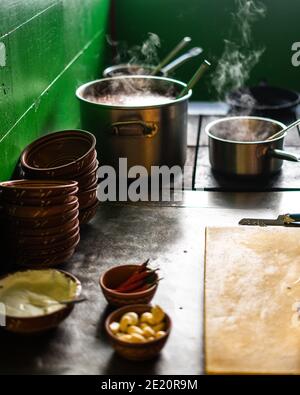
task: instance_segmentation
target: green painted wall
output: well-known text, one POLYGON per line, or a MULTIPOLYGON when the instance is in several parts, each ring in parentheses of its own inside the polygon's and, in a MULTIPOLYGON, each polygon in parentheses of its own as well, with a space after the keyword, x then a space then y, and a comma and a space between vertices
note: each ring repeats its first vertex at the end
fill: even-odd
MULTIPOLYGON (((156 32, 161 38, 162 46, 159 52, 160 58, 185 35, 190 35, 193 39, 193 45, 200 45, 205 49, 206 57, 212 60, 215 65, 223 49, 224 38, 228 37, 232 12, 234 11, 234 0, 55 0, 1 0, 0 9, 0 181, 10 178, 23 148, 40 135, 50 131, 79 126, 79 106, 74 97, 75 88, 81 83, 98 77, 103 67, 106 46, 105 34, 108 28, 108 17, 110 2, 114 3, 114 23, 111 30, 115 38, 126 41, 129 46, 141 43, 146 37, 148 32, 156 32)), ((298 18, 300 14, 300 0, 262 0, 268 9, 267 17, 254 24, 254 45, 267 47, 259 65, 252 71, 250 83, 255 83, 265 78, 272 84, 300 89, 300 67, 296 68, 291 65, 291 47, 293 42, 300 41, 300 34, 298 18)), ((213 68, 210 73, 194 92, 194 99, 216 99, 210 89, 210 79, 213 74, 213 68)), ((174 76, 187 82, 199 63, 194 60, 181 68, 174 76)), ((111 52, 107 51, 106 64, 111 63, 111 52)))
POLYGON ((50 131, 79 126, 79 106, 74 96, 75 88, 82 83, 98 77, 100 71, 103 67, 103 58, 110 0, 1 0, 0 9, 0 181, 10 178, 20 155, 25 146, 40 135, 50 131), (4 48, 7 56, 4 62, 4 48))
MULTIPOLYGON (((148 32, 155 32, 160 36, 162 44, 160 52, 161 57, 183 37, 189 34, 193 39, 193 45, 200 45, 205 49, 207 58, 211 59, 215 65, 222 52, 224 44, 224 38, 228 37, 231 27, 232 12, 234 12, 234 0, 114 0, 116 21, 114 30, 116 39, 127 40, 129 45, 139 44, 146 36, 148 32)), ((293 67, 291 63, 291 44, 300 40, 299 18, 300 14, 300 0, 261 0, 267 8, 267 16, 253 25, 253 41, 252 45, 266 47, 265 52, 260 61, 251 74, 250 84, 254 84, 266 78, 270 84, 280 85, 300 90, 300 68, 293 67)), ((193 99, 215 99, 214 93, 210 91, 209 77, 206 77, 206 81, 198 85, 194 92, 193 99)), ((187 81, 197 66, 197 61, 193 61, 181 68, 176 75, 180 79, 187 81)), ((213 75, 213 69, 209 73, 213 75)))

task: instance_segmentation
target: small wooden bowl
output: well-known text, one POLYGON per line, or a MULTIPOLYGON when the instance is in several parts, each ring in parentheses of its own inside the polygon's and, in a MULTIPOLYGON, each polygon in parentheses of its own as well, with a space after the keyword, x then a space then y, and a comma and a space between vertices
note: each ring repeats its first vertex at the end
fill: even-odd
MULTIPOLYGON (((43 332, 52 329, 56 327, 64 320, 68 317, 74 308, 74 303, 66 305, 56 312, 45 315, 34 317, 18 317, 6 316, 6 326, 2 327, 6 330, 14 333, 23 334, 31 334, 43 332)), ((77 287, 75 298, 79 297, 82 289, 80 281, 76 277, 69 273, 64 271, 60 271, 69 278, 76 283, 77 287)))
POLYGON ((22 198, 25 199, 46 199, 60 196, 64 195, 73 194, 77 192, 78 185, 76 181, 40 180, 17 180, 13 181, 3 182, 0 184, 0 188, 2 191, 3 198, 7 200, 18 200, 22 198))
POLYGON ((96 142, 94 135, 86 131, 80 130, 67 130, 49 134, 38 139, 29 145, 24 151, 21 157, 21 165, 27 177, 45 179, 80 174, 85 167, 89 166, 94 159, 96 142))
POLYGON ((74 209, 79 208, 78 199, 76 196, 72 196, 71 202, 66 204, 56 206, 44 207, 21 206, 10 204, 4 203, 4 208, 7 215, 10 216, 20 218, 45 218, 53 216, 61 215, 74 209))
MULTIPOLYGON (((107 301, 110 305, 118 307, 137 304, 148 304, 153 298, 158 288, 158 284, 153 285, 152 287, 144 291, 138 292, 127 293, 117 292, 114 288, 118 287, 121 283, 127 279, 140 265, 120 265, 112 268, 103 273, 99 280, 99 283, 103 293, 107 301)), ((155 273, 156 277, 158 278, 157 274, 155 273)))
POLYGON ((79 218, 80 226, 84 225, 90 222, 95 216, 96 215, 99 204, 99 201, 95 201, 97 202, 91 206, 86 208, 79 211, 79 218))
POLYGON ((140 315, 145 312, 151 311, 151 306, 144 304, 138 304, 120 308, 109 315, 105 322, 105 328, 106 332, 110 339, 112 345, 116 352, 123 357, 129 360, 136 361, 142 361, 151 359, 157 356, 161 351, 165 345, 171 332, 172 324, 170 317, 166 314, 165 317, 166 331, 166 335, 161 338, 153 340, 148 342, 142 343, 131 343, 124 341, 120 339, 112 333, 109 326, 113 322, 119 322, 121 318, 125 313, 130 312, 135 312, 140 315))

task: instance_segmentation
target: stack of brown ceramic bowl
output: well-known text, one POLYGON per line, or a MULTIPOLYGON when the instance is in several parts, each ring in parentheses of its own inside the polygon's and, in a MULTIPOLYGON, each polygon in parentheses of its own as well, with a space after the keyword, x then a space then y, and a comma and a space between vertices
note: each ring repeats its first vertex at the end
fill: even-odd
POLYGON ((6 231, 5 239, 9 255, 17 265, 39 268, 55 266, 65 262, 73 255, 80 239, 79 230, 79 205, 77 196, 78 188, 76 181, 54 181, 18 180, 1 183, 1 202, 3 206, 6 231))
POLYGON ((98 206, 98 202, 96 194, 97 186, 97 171, 99 163, 97 159, 96 144, 96 139, 91 133, 79 130, 69 130, 52 133, 42 137, 35 141, 26 148, 21 157, 21 163, 25 178, 32 179, 45 179, 74 180, 78 182, 79 192, 78 190, 79 210, 79 219, 81 225, 90 221, 95 214, 98 206))

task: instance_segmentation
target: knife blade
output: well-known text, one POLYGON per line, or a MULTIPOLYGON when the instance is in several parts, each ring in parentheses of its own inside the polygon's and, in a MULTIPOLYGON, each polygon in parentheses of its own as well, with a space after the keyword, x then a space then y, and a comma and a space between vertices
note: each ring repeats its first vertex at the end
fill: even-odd
POLYGON ((283 214, 285 215, 280 215, 275 219, 270 219, 248 218, 244 218, 239 221, 240 226, 241 225, 256 226, 286 226, 299 227, 300 225, 300 214, 283 214))

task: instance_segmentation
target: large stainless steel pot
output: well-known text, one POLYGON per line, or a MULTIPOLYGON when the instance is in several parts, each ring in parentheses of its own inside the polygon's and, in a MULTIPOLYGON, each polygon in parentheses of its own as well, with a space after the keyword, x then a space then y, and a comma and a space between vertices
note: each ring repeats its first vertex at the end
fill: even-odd
POLYGON ((138 76, 124 76, 92 81, 77 88, 76 94, 81 106, 81 120, 83 128, 93 133, 97 139, 97 148, 100 158, 101 164, 111 165, 118 170, 119 158, 128 158, 128 167, 140 165, 145 167, 150 174, 151 166, 160 166, 164 165, 171 166, 176 165, 183 166, 186 159, 187 133, 187 114, 188 100, 191 95, 191 91, 183 98, 171 100, 169 103, 149 106, 125 106, 93 103, 88 97, 92 92, 110 91, 113 86, 131 83, 138 84, 140 88, 144 84, 150 91, 165 95, 172 90, 174 97, 187 85, 179 81, 162 77, 138 76))
POLYGON ((253 133, 257 130, 263 130, 265 124, 270 136, 285 127, 283 123, 270 119, 259 117, 242 116, 240 117, 230 117, 214 121, 207 125, 205 131, 208 137, 209 143, 209 156, 212 169, 217 172, 230 176, 240 176, 244 177, 255 176, 261 176, 265 177, 277 173, 281 168, 284 160, 298 162, 299 158, 294 155, 287 152, 283 151, 284 139, 285 135, 269 141, 255 141, 247 142, 231 140, 218 137, 219 132, 224 125, 227 130, 234 129, 240 127, 247 126, 253 133))

